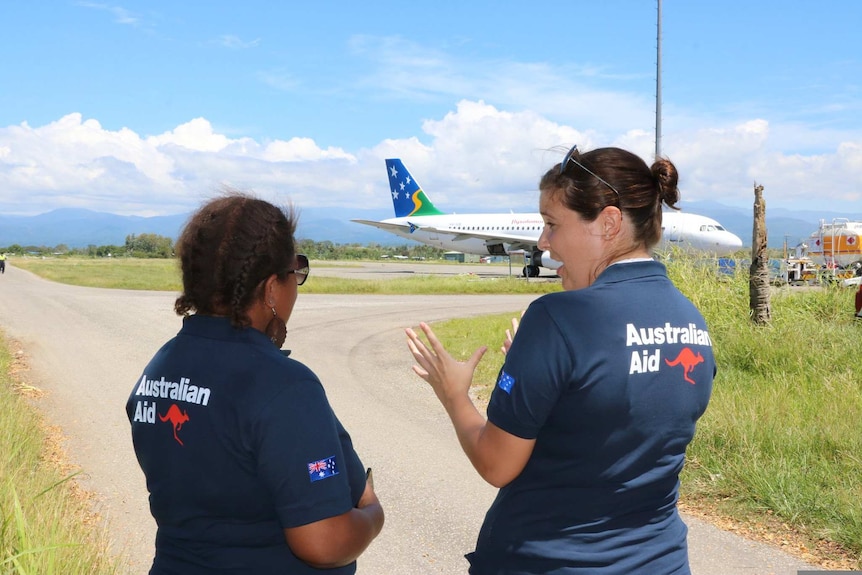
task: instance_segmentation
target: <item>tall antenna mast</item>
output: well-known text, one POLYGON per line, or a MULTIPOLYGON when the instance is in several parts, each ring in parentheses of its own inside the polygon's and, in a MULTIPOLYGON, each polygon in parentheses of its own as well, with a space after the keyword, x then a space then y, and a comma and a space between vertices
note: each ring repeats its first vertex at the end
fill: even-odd
POLYGON ((662 0, 657 0, 657 52, 656 75, 656 110, 655 133, 655 158, 658 159, 661 155, 661 134, 662 120, 661 116, 662 102, 661 72, 662 52, 662 0))

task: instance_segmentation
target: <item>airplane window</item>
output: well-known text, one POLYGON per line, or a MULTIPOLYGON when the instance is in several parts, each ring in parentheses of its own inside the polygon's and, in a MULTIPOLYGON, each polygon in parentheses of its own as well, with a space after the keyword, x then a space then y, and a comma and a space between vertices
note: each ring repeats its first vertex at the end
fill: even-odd
POLYGON ((727 231, 720 225, 716 225, 715 228, 720 231, 727 231))

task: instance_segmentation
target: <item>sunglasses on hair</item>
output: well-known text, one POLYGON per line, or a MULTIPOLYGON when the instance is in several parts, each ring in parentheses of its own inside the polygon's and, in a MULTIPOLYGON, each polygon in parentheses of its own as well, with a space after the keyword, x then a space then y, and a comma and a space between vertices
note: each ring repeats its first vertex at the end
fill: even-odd
POLYGON ((310 272, 309 260, 306 255, 298 254, 296 256, 297 267, 287 272, 289 274, 295 274, 297 286, 300 286, 304 284, 310 272))
POLYGON ((577 145, 574 145, 565 156, 560 165, 560 175, 564 174, 570 163, 573 163, 594 177, 613 191, 617 196, 618 202, 621 202, 621 196, 617 189, 595 173, 584 166, 584 165, 574 158, 574 155, 578 153, 577 145))

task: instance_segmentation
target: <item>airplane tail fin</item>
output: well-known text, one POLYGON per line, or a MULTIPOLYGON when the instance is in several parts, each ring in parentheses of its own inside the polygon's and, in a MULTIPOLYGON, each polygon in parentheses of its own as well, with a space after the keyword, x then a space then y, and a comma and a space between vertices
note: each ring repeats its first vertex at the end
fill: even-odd
POLYGON ((390 187, 396 217, 430 215, 437 215, 445 213, 436 208, 404 166, 400 159, 385 159, 390 187))

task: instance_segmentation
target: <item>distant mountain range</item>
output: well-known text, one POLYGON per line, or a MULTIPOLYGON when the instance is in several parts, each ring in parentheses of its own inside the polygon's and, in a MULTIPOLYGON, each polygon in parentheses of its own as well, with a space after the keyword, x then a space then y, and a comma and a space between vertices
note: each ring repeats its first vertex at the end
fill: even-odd
MULTIPOLYGON (((133 234, 152 233, 176 239, 189 214, 149 217, 125 216, 82 209, 59 209, 35 216, 18 216, 0 215, 0 246, 6 247, 15 244, 23 246, 55 246, 63 244, 73 248, 82 248, 91 245, 124 245, 126 236, 133 234)), ((336 208, 305 208, 301 210, 297 238, 344 244, 369 244, 396 245, 404 243, 403 239, 375 228, 351 222, 351 219, 383 219, 392 217, 391 211, 336 208)), ((838 217, 862 221, 862 215, 833 212, 794 211, 778 208, 770 209, 767 203, 767 228, 770 247, 779 248, 786 242, 791 248, 817 230, 821 219, 830 222, 838 217)), ((732 207, 713 202, 691 202, 683 204, 683 211, 701 214, 717 220, 727 229, 742 238, 745 245, 750 247, 752 232, 752 209, 732 207)))

